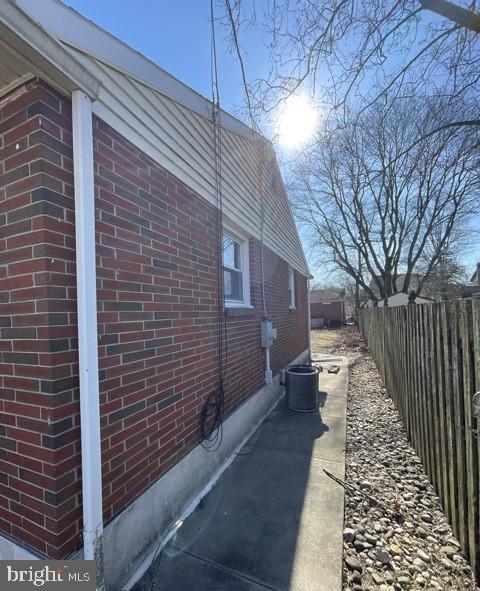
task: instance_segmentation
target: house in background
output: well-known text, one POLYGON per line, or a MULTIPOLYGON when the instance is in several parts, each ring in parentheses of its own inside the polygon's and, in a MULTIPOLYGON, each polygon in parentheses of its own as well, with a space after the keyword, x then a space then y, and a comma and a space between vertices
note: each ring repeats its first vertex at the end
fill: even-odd
POLYGON ((3 0, 0 6, 1 53, 0 58, 0 324, 1 335, 0 394, 0 558, 103 558, 106 588, 119 589, 219 471, 280 398, 279 370, 308 358, 307 265, 271 146, 228 113, 221 113, 223 216, 219 214, 211 103, 135 51, 57 0, 3 0), (206 451, 199 441, 221 391, 224 410, 222 445, 206 451), (278 336, 277 340, 268 326, 261 345, 264 309, 278 336), (265 183, 259 189, 259 166, 265 183), (265 209, 263 242, 261 212, 265 209))
MULTIPOLYGON (((407 305, 409 304, 409 294, 404 292, 400 292, 393 295, 388 298, 388 307, 393 307, 407 305)), ((414 299, 416 304, 420 304, 429 303, 434 300, 418 296, 414 299)), ((361 306, 364 308, 370 308, 374 307, 374 303, 372 300, 368 300, 361 306)), ((380 308, 385 306, 384 300, 379 300, 375 305, 380 308)))
MULTIPOLYGON (((408 305, 409 301, 409 295, 412 291, 416 292, 419 288, 422 282, 423 276, 417 273, 412 273, 407 291, 399 291, 388 298, 388 307, 392 307, 408 305)), ((420 304, 432 302, 434 298, 430 295, 430 291, 432 288, 431 282, 426 282, 422 289, 422 296, 418 295, 415 298, 415 303, 420 304)), ((384 307, 385 303, 383 299, 380 299, 376 302, 368 298, 361 304, 361 308, 384 307)), ((404 286, 405 278, 405 274, 399 274, 396 283, 398 290, 404 286)), ((375 281, 372 279, 370 283, 370 287, 375 293, 379 294, 375 281)))
MULTIPOLYGON (((424 280, 424 276, 418 273, 412 273, 408 288, 406 292, 399 292, 389 298, 389 306, 408 305, 408 295, 413 289, 416 293, 421 288, 421 295, 416 297, 416 303, 425 303, 433 301, 440 301, 471 297, 480 291, 480 283, 478 283, 480 274, 478 265, 469 282, 466 282, 466 277, 462 268, 457 265, 452 265, 437 270, 428 279, 424 280)), ((397 279, 397 288, 403 287, 405 276, 404 274, 400 274, 397 279)), ((373 307, 373 302, 366 297, 362 307, 373 307)), ((376 285, 372 278, 370 283, 370 287, 374 292, 378 293, 376 285)), ((381 307, 385 304, 379 298, 377 306, 381 307)))
POLYGON ((343 324, 345 319, 345 290, 340 288, 325 288, 323 289, 314 289, 310 291, 310 306, 311 328, 320 328, 337 327, 343 324))
POLYGON ((475 270, 470 279, 468 283, 462 285, 457 288, 458 293, 458 297, 465 298, 476 296, 480 296, 480 263, 477 263, 475 270))
POLYGON ((473 286, 480 286, 480 263, 477 263, 475 271, 471 277, 470 280, 470 284, 473 286))

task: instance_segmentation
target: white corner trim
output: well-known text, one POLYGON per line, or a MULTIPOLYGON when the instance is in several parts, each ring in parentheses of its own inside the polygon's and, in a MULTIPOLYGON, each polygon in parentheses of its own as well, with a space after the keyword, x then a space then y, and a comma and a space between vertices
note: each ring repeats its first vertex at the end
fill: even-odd
POLYGON ((98 365, 95 238, 94 181, 93 161, 92 112, 91 100, 81 91, 73 91, 72 99, 75 212, 77 300, 79 352, 82 480, 84 555, 86 559, 101 560, 103 526, 100 421, 98 365))

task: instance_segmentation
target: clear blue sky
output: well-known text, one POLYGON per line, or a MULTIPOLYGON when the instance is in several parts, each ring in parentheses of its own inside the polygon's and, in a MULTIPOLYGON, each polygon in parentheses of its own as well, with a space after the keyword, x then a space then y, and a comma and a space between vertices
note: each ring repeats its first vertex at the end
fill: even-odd
MULTIPOLYGON (((210 49, 211 45, 210 4, 209 0, 118 0, 114 2, 102 0, 64 0, 64 2, 100 26, 116 36, 154 61, 167 71, 181 80, 206 97, 211 98, 210 49)), ((229 52, 225 29, 217 23, 217 48, 219 65, 220 97, 223 108, 235 114, 242 105, 244 94, 237 57, 229 52)), ((260 40, 253 34, 243 37, 247 75, 250 80, 268 71, 268 63, 265 50, 260 40)))

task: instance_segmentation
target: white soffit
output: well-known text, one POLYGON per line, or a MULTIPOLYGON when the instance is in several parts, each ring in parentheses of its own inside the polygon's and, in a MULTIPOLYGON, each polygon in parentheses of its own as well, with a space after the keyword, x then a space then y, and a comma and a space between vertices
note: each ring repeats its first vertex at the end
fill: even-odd
MULTIPOLYGON (((69 90, 81 89, 92 98, 97 98, 101 83, 96 79, 76 61, 72 55, 68 53, 57 38, 48 33, 46 29, 35 17, 31 17, 28 12, 14 0, 0 0, 0 39, 15 52, 17 60, 28 65, 28 71, 33 66, 34 73, 40 74, 69 90)), ((39 6, 41 2, 35 3, 31 2, 32 6, 39 6)))

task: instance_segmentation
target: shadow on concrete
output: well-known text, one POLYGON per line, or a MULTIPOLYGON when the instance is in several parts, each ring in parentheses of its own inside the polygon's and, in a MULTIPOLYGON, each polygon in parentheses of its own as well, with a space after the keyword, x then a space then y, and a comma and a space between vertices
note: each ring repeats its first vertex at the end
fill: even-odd
POLYGON ((319 408, 322 409, 325 405, 327 398, 327 393, 322 391, 319 391, 319 408))
MULTIPOLYGON (((262 591, 339 591, 341 582, 343 503, 343 491, 323 473, 324 467, 342 479, 344 472, 345 418, 317 413, 294 413, 287 410, 282 401, 241 450, 231 466, 163 550, 154 567, 154 589, 158 591, 262 591)), ((328 399, 327 392, 321 392, 322 409, 328 399)), ((134 590, 147 589, 143 580, 134 590)))

